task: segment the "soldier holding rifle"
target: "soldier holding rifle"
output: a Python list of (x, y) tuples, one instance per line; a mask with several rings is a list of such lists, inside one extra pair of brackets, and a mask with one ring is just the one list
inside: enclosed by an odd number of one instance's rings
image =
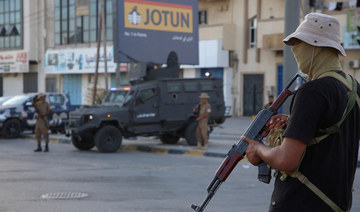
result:
[(358, 82), (342, 71), (338, 54), (346, 56), (344, 49), (341, 45), (340, 26), (338, 19), (324, 14), (312, 13), (305, 16), (305, 20), (298, 27), (296, 31), (284, 39), (284, 44), (292, 46), (292, 51), (301, 71), (309, 76), (313, 80), (302, 85), (294, 96), (291, 109), (290, 116), (280, 114), (273, 116), (267, 124), (270, 129), (279, 128), (285, 129), (284, 133), (273, 137), (277, 145), (270, 147), (243, 136), (243, 140), (249, 143), (246, 153), (247, 157), (252, 164), (257, 165), (260, 161), (264, 161), (277, 171), (276, 180), (269, 211), (350, 211), (352, 203), (352, 189), (358, 156), (360, 133), (360, 102), (359, 95), (360, 91)]

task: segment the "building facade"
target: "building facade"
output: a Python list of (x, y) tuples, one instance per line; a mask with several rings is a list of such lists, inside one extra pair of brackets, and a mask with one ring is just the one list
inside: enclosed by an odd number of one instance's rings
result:
[[(200, 42), (220, 41), (221, 45), (219, 50), (228, 54), (228, 63), (219, 64), (216, 68), (224, 70), (224, 84), (229, 86), (227, 97), (231, 95), (232, 115), (237, 116), (246, 116), (255, 115), (267, 102), (269, 94), (276, 96), (283, 90), (283, 77), (285, 72), (284, 67), (284, 47), (283, 43), (285, 23), (285, 6), (286, 0), (199, 0), (199, 34)], [(353, 0), (339, 1), (329, 0), (315, 1), (301, 0), (299, 4), (300, 15), (299, 19), (300, 23), (308, 12), (319, 12), (334, 16), (340, 20), (342, 28), (342, 42), (348, 57), (340, 57), (341, 63), (345, 72), (353, 75), (356, 79), (360, 80), (359, 62), (360, 58), (360, 8), (359, 1)], [(202, 64), (201, 59), (208, 56), (207, 49), (202, 52), (200, 44), (200, 66), (193, 70), (183, 70), (190, 72), (203, 73), (203, 69), (208, 69), (207, 64)], [(206, 61), (211, 63), (212, 59)]]
[[(98, 32), (100, 27), (99, 20), (101, 13), (101, 0), (28, 0), (2, 0), (0, 4), (0, 95), (12, 95), (21, 93), (50, 91), (68, 93), (73, 104), (91, 104), (94, 90)], [(225, 102), (233, 116), (250, 116), (256, 114), (267, 102), (268, 95), (277, 95), (283, 89), (284, 63), (283, 43), (285, 19), (285, 0), (199, 0), (199, 64), (195, 66), (181, 65), (180, 77), (218, 77), (223, 79)], [(358, 1), (350, 0), (341, 2), (328, 0), (318, 1), (300, 0), (300, 22), (308, 12), (322, 12), (339, 18), (343, 27), (341, 40), (348, 56), (340, 58), (345, 72), (352, 74), (356, 79), (360, 80), (359, 64), (360, 56), (360, 9)], [(97, 88), (99, 98), (105, 89), (127, 81), (127, 64), (117, 64), (113, 62), (113, 23), (114, 13), (113, 0), (104, 0), (104, 24), (102, 37), (106, 37), (101, 43), (98, 72)]]
[(44, 42), (44, 24), (44, 12), (43, 10), (45, 1), (4, 0), (0, 2), (0, 95), (13, 95), (26, 92), (35, 92), (45, 89), (45, 75), (43, 67), (43, 57), (45, 49)]
[[(48, 81), (53, 82), (53, 87), (48, 86), (47, 90), (57, 91), (69, 94), (72, 104), (92, 104), (95, 81), (97, 81), (97, 97), (101, 98), (105, 90), (115, 85), (115, 73), (117, 68), (121, 68), (121, 82), (125, 83), (126, 77), (126, 66), (117, 66), (113, 58), (113, 0), (105, 0), (103, 6), (100, 0), (89, 0), (85, 1), (65, 0), (55, 0), (53, 1), (47, 1), (47, 17), (45, 25), (47, 34), (46, 43), (46, 51), (44, 57), (44, 70), (47, 76)], [(99, 58), (97, 58), (97, 42), (98, 36), (102, 36), (99, 54)], [(95, 79), (95, 73), (97, 61), (99, 61), (98, 66), (98, 79)], [(104, 14), (102, 23), (98, 22), (102, 10)], [(104, 27), (100, 27), (103, 23)]]

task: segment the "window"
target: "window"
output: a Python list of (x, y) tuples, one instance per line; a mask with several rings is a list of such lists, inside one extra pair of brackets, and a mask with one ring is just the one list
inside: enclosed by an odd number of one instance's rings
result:
[(213, 89), (213, 87), (211, 83), (205, 83), (201, 84), (201, 90), (204, 91), (212, 91)]
[(65, 100), (63, 96), (64, 95), (58, 94), (53, 94), (49, 95), (49, 104), (52, 106), (62, 106), (64, 104)]
[(134, 95), (136, 93), (134, 91), (130, 91), (130, 93), (125, 97), (124, 104), (127, 104), (129, 101), (130, 103), (130, 101)]
[(181, 89), (181, 84), (169, 84), (168, 87), (168, 92), (179, 92), (183, 89)]
[(122, 103), (124, 102), (126, 97), (129, 92), (128, 90), (114, 90), (116, 91), (112, 91), (108, 93), (105, 97), (103, 101), (104, 104), (104, 102), (107, 103)]
[(207, 24), (207, 11), (203, 10), (201, 11), (199, 11), (198, 15), (199, 13), (199, 25), (203, 24)]
[[(89, 15), (83, 16), (76, 16), (76, 0), (55, 0), (55, 44), (59, 45), (63, 45), (77, 43), (87, 43), (96, 42), (97, 40), (98, 21), (100, 13), (101, 5), (101, 0), (89, 0), (90, 3), (89, 8)], [(104, 16), (105, 20), (106, 40), (111, 41), (112, 39), (112, 0), (105, 0), (104, 8), (105, 10), (105, 14)]]
[(140, 93), (140, 95), (142, 100), (145, 101), (150, 98), (156, 95), (156, 93), (157, 93), (155, 88), (149, 88), (151, 89), (142, 90)]
[(249, 47), (252, 48), (256, 48), (256, 35), (257, 21), (256, 17), (250, 20), (250, 30), (249, 43)]
[[(22, 0), (0, 0), (0, 49), (11, 49), (22, 48), (22, 27), (23, 23), (22, 20)], [(28, 15), (30, 16), (23, 18), (32, 19), (36, 18), (34, 16)], [(33, 20), (30, 20), (30, 24), (34, 22)]]
[(184, 84), (185, 88), (186, 93), (187, 92), (198, 91), (198, 87), (196, 83), (186, 83)]

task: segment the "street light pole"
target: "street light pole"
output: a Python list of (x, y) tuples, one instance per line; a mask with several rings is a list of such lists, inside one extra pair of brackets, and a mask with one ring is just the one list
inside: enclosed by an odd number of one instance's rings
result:
[[(299, 24), (300, 14), (300, 1), (289, 0), (285, 0), (285, 16), (284, 37), (285, 37), (289, 35), (293, 32), (295, 31)], [(293, 55), (291, 51), (291, 47), (286, 45), (284, 45), (284, 62), (283, 83), (283, 87), (287, 87), (286, 86), (291, 80), (298, 71), (298, 66)], [(283, 105), (283, 112), (287, 115), (290, 111), (290, 102), (288, 99)]]
[(106, 30), (105, 15), (105, 2), (106, 1), (102, 0), (101, 6), (102, 14), (102, 22), (103, 38), (103, 42), (104, 48), (103, 46), (104, 54), (104, 68), (105, 86), (105, 92), (107, 92), (109, 88), (108, 82), (108, 78), (107, 61), (107, 34)]
[(98, 77), (99, 62), (100, 52), (101, 34), (102, 27), (103, 21), (103, 16), (104, 16), (102, 8), (103, 8), (104, 1), (102, 0), (101, 1), (101, 6), (99, 18), (98, 23), (97, 41), (97, 47), (96, 64), (95, 70), (94, 83), (93, 96), (92, 101), (92, 105), (94, 105), (96, 100), (97, 87)]

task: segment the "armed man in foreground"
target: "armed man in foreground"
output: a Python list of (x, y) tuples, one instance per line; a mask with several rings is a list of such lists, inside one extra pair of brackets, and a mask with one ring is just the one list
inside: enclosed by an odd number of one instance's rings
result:
[[(324, 14), (310, 13), (294, 32), (283, 40), (286, 45), (292, 46), (292, 51), (301, 71), (309, 76), (313, 80), (302, 85), (298, 90), (294, 97), (291, 105), (290, 116), (280, 114), (273, 116), (267, 124), (269, 128), (280, 133), (272, 137), (273, 148), (267, 146), (243, 136), (243, 140), (249, 143), (246, 153), (248, 159), (254, 166), (264, 161), (277, 171), (275, 184), (269, 211), (350, 211), (352, 203), (352, 189), (358, 156), (360, 133), (360, 101), (359, 97), (360, 91), (359, 84), (350, 76), (342, 72), (338, 54), (346, 56), (345, 52), (340, 42), (340, 25), (338, 19)], [(281, 129), (285, 130), (281, 134)]]

